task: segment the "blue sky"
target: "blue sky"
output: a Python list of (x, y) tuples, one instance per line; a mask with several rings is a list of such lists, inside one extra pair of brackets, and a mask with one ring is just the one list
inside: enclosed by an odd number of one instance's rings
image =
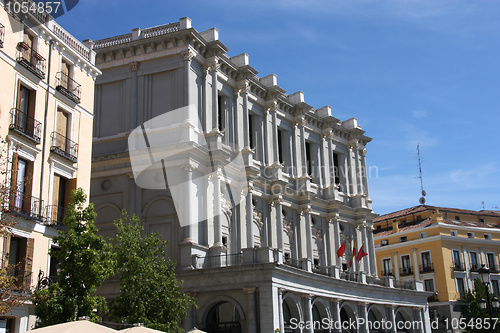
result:
[(130, 32), (134, 28), (144, 28), (178, 21), (180, 17), (190, 16), (194, 28), (199, 31), (215, 27), (219, 30), (219, 38), (229, 49), (230, 56), (248, 52), (251, 64), (262, 77), (274, 72), (278, 77), (278, 84), (290, 94), (300, 90), (305, 93), (306, 102), (316, 108), (330, 104), (334, 116), (342, 120), (354, 117), (373, 140), (368, 146), (367, 162), (372, 171), (369, 182), (374, 211), (381, 214), (417, 205), (420, 193), (416, 147), (420, 142), (423, 164), (423, 177), (428, 204), (433, 205), (481, 210), (483, 200), (485, 209), (498, 209), (500, 205), (500, 166), (498, 129), (500, 117), (500, 1), (363, 1), (359, 0), (327, 1), (260, 0), (248, 1), (166, 1), (82, 0), (73, 10), (57, 19), (61, 25), (80, 40), (89, 38), (95, 40)]

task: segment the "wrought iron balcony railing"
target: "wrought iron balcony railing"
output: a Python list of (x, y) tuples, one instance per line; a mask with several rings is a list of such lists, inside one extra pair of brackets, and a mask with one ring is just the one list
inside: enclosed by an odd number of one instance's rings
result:
[(19, 55), (17, 59), (17, 62), (41, 79), (45, 79), (46, 60), (39, 54), (31, 48), (28, 44), (24, 42), (18, 43)]
[(400, 268), (400, 275), (403, 276), (411, 275), (413, 274), (413, 270), (412, 267), (402, 267), (404, 268)]
[(285, 265), (291, 266), (297, 268), (302, 268), (302, 265), (300, 261), (299, 260), (288, 257), (285, 257), (283, 261)]
[(460, 262), (457, 262), (452, 265), (452, 269), (455, 271), (465, 271), (466, 269), (465, 270), (465, 266), (464, 264)]
[(25, 194), (24, 191), (17, 189), (10, 190), (9, 203), (8, 207), (5, 208), (7, 211), (38, 220), (42, 220), (43, 216), (40, 213), (41, 209), (40, 209), (43, 205), (43, 201), (40, 199), (30, 195)]
[(31, 289), (31, 285), (32, 273), (31, 271), (22, 270), (17, 268), (12, 268), (7, 270), (7, 275), (15, 278), (15, 284), (18, 292), (28, 291)]
[(4, 41), (5, 31), (5, 27), (0, 22), (0, 48), (3, 47)]
[(328, 268), (325, 266), (317, 265), (313, 265), (312, 270), (315, 273), (323, 275), (328, 275)]
[(41, 123), (36, 120), (20, 110), (13, 107), (10, 112), (11, 118), (10, 129), (28, 139), (38, 144), (40, 143), (41, 129)]
[(68, 138), (54, 131), (51, 135), (52, 144), (50, 149), (55, 153), (75, 163), (77, 160), (78, 148), (78, 144), (74, 142)]
[(71, 100), (76, 103), (80, 103), (81, 93), (81, 85), (72, 79), (66, 74), (62, 72), (58, 72), (56, 75), (57, 83), (56, 89)]
[(394, 275), (392, 270), (386, 269), (385, 268), (382, 272), (382, 275), (385, 276), (392, 276)]
[(432, 272), (434, 271), (433, 264), (431, 263), (427, 263), (429, 264), (421, 265), (420, 266), (420, 273)]
[(476, 272), (481, 268), (481, 265), (477, 263), (471, 263), (470, 268), (471, 271)]
[(50, 206), (46, 206), (46, 223), (50, 225), (64, 226), (63, 222), (64, 218), (66, 215), (67, 209), (63, 207), (55, 205), (48, 205)]

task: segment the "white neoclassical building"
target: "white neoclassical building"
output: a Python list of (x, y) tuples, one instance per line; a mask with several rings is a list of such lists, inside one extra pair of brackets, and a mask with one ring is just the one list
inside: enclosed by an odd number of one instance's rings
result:
[[(97, 207), (99, 229), (106, 235), (114, 235), (113, 221), (123, 208), (139, 216), (148, 232), (157, 231), (168, 243), (167, 254), (178, 262), (178, 278), (182, 280), (185, 291), (197, 298), (197, 309), (192, 309), (184, 325), (186, 329), (197, 327), (210, 332), (340, 332), (413, 332), (430, 332), (427, 299), (428, 295), (419, 282), (403, 283), (390, 278), (378, 279), (372, 232), (373, 215), (368, 190), (365, 156), (369, 140), (355, 119), (342, 121), (333, 117), (329, 106), (316, 109), (306, 103), (302, 92), (287, 94), (277, 83), (276, 74), (259, 78), (246, 53), (230, 57), (226, 46), (219, 41), (217, 28), (199, 32), (192, 28), (190, 18), (182, 18), (179, 22), (147, 29), (134, 29), (131, 33), (102, 40), (84, 42), (96, 51), (96, 64), (102, 72), (96, 82), (91, 199)], [(354, 244), (358, 251), (362, 245), (367, 255), (349, 265)], [(117, 290), (116, 286), (109, 285), (102, 291), (112, 297)], [(346, 252), (339, 258), (337, 251), (346, 240)]]

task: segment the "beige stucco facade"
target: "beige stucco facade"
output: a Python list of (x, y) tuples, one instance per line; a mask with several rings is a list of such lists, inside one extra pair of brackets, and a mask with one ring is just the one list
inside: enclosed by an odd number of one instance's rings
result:
[[(0, 240), (1, 264), (5, 266), (15, 264), (19, 265), (9, 272), (17, 277), (19, 290), (29, 293), (36, 288), (40, 271), (44, 277), (55, 276), (55, 263), (51, 261), (47, 251), (53, 246), (52, 239), (63, 226), (62, 221), (73, 189), (80, 187), (88, 194), (90, 189), (90, 169), (93, 116), (94, 84), (96, 76), (100, 73), (94, 65), (94, 52), (73, 37), (48, 16), (27, 14), (20, 16), (14, 13), (8, 13), (4, 1), (0, 1), (0, 102), (0, 137), (6, 141), (2, 146), (0, 183), (7, 189), (3, 210), (4, 218), (8, 217), (16, 221), (11, 235)], [(0, 332), (24, 332), (35, 324), (32, 305), (28, 302), (25, 306), (13, 309), (12, 313), (0, 318)]]

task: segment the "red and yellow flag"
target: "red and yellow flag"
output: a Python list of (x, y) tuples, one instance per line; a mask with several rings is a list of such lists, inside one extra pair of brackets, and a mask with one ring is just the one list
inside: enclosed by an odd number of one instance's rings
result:
[(351, 268), (354, 259), (356, 255), (356, 239), (354, 239), (352, 251), (352, 255), (350, 260), (349, 265)]

